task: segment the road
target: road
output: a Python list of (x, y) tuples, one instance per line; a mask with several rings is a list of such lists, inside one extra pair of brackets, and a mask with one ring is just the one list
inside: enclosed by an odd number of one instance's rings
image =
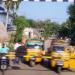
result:
[[(10, 66), (9, 70), (6, 70), (4, 75), (58, 75), (55, 71), (51, 70), (46, 66), (44, 66), (40, 64), (35, 65), (34, 67), (31, 67), (27, 64), (23, 64), (21, 63), (18, 65), (11, 64), (11, 68)], [(63, 71), (62, 71), (60, 75), (75, 75), (75, 72), (65, 70)], [(1, 71), (0, 74), (1, 75), (2, 75)]]

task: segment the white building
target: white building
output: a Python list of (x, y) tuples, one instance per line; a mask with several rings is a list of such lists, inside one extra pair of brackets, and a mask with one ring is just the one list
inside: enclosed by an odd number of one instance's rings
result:
[[(0, 22), (4, 24), (5, 25), (6, 25), (6, 21), (7, 13), (5, 9), (1, 6), (0, 7)], [(8, 31), (12, 31), (16, 29), (15, 28), (12, 23), (13, 16), (10, 14), (9, 15), (8, 24), (7, 25), (7, 29)]]
[(34, 28), (25, 28), (23, 32), (23, 36), (24, 35), (28, 38), (36, 38), (34, 37), (40, 38), (41, 36), (40, 32), (36, 29)]
[[(6, 23), (6, 19), (7, 13), (4, 8), (0, 6), (0, 21), (4, 23), (5, 24)], [(8, 24), (11, 24), (12, 22), (12, 15), (9, 15), (9, 20)]]

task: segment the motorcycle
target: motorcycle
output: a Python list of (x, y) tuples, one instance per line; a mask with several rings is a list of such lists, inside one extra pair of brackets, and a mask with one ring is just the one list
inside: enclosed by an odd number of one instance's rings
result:
[(0, 59), (0, 69), (4, 75), (4, 71), (8, 69), (9, 63), (9, 59), (5, 56), (1, 56)]

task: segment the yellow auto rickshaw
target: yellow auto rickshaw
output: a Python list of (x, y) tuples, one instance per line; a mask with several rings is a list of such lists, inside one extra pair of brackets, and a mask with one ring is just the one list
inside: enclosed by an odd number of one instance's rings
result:
[(27, 52), (27, 53), (24, 58), (25, 61), (28, 62), (29, 62), (30, 66), (34, 66), (34, 64), (42, 61), (42, 58), (41, 57), (44, 53), (44, 46), (43, 41), (39, 40), (35, 40), (31, 39), (32, 40), (28, 40), (26, 44)]
[(75, 53), (73, 52), (71, 52), (71, 48), (69, 46), (61, 45), (53, 45), (51, 49), (50, 57), (51, 55), (50, 63), (51, 67), (56, 69), (57, 72), (60, 73), (62, 68), (75, 68)]

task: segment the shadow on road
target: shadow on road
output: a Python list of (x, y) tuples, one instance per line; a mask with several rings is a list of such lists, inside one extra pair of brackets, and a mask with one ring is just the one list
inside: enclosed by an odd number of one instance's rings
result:
[(23, 70), (28, 71), (26, 70), (33, 71), (48, 71), (50, 70), (46, 70), (36, 69), (9, 69), (12, 70)]
[[(20, 65), (14, 65), (14, 66), (11, 66), (11, 69), (8, 70), (25, 70), (25, 71), (29, 70), (29, 71), (54, 71), (55, 73), (57, 73), (55, 69), (51, 68), (51, 66), (50, 66), (50, 61), (48, 60), (47, 61), (42, 61), (42, 63), (41, 64), (36, 64), (35, 67), (29, 67), (29, 65), (28, 64), (30, 64), (25, 62), (24, 63), (21, 63), (26, 65), (28, 65), (28, 67), (24, 67), (24, 65), (22, 65), (23, 66), (23, 68)], [(63, 72), (68, 72), (69, 70), (70, 72), (74, 72), (72, 70), (69, 69), (68, 70), (66, 69), (65, 71), (64, 69), (62, 70)], [(36, 65), (39, 65), (41, 66), (44, 67), (44, 69), (42, 69), (39, 67), (39, 68), (36, 68)], [(46, 68), (46, 69), (45, 68)]]
[[(8, 70), (23, 70), (28, 71), (26, 70), (33, 71), (50, 71), (46, 69), (47, 70), (38, 68), (31, 67), (29, 68), (30, 67), (26, 68), (22, 68), (18, 66), (11, 66), (11, 69)], [(35, 64), (35, 66), (36, 66), (36, 65)]]
[(48, 70), (52, 70), (50, 67), (50, 61), (48, 60), (44, 60), (41, 62), (41, 66), (42, 66), (48, 69)]
[[(46, 61), (42, 61), (41, 66), (45, 67), (46, 68), (51, 71), (55, 71), (53, 72), (58, 73), (55, 68), (52, 68), (50, 64), (50, 61), (48, 60)], [(75, 70), (64, 68), (66, 69), (62, 69), (62, 72), (75, 72)]]
[(45, 67), (46, 68), (50, 71), (53, 71), (57, 73), (56, 69), (51, 67), (50, 62), (50, 60), (46, 59), (47, 60), (43, 60), (41, 64), (41, 66)]
[(20, 67), (16, 66), (12, 66), (11, 69), (16, 70), (20, 70)]

